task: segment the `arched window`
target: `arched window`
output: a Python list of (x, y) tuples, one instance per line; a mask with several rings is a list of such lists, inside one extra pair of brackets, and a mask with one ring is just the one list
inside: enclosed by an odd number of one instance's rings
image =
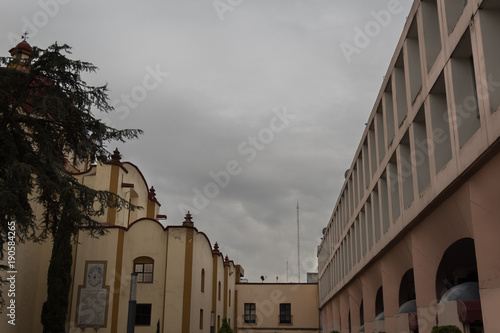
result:
[(378, 319), (376, 318), (376, 320), (383, 320), (382, 316), (383, 317), (385, 318), (384, 313), (383, 315), (384, 310), (383, 293), (383, 288), (381, 285), (378, 290), (376, 295), (375, 312), (376, 317), (379, 317)]
[(137, 273), (137, 282), (140, 283), (153, 283), (154, 260), (152, 258), (148, 257), (139, 257), (134, 260), (134, 273)]
[(204, 293), (205, 287), (205, 271), (206, 270), (202, 269), (201, 274), (201, 292)]
[(443, 255), (436, 274), (436, 296), (438, 300), (450, 289), (461, 284), (469, 282), (479, 282), (474, 241), (472, 238), (463, 238), (450, 245)]
[(219, 280), (218, 287), (218, 299), (220, 302), (221, 298), (221, 283)]
[(400, 283), (399, 292), (399, 305), (400, 307), (407, 302), (411, 300), (415, 300), (416, 298), (414, 279), (414, 272), (413, 268), (407, 271), (403, 276)]
[(351, 327), (351, 313), (349, 310), (348, 315), (348, 332), (350, 333), (352, 332)]
[(364, 324), (364, 315), (363, 300), (361, 300), (360, 309), (360, 325), (363, 326)]

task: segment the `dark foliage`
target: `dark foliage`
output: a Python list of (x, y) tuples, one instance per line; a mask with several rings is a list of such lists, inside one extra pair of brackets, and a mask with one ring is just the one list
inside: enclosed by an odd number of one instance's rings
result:
[[(82, 80), (82, 74), (95, 72), (97, 68), (89, 63), (67, 58), (72, 49), (68, 46), (55, 44), (46, 49), (33, 48), (33, 61), (29, 64), (22, 63), (20, 59), (0, 58), (0, 84), (0, 247), (4, 249), (8, 233), (7, 222), (16, 221), (16, 242), (53, 240), (54, 244), (48, 278), (48, 299), (44, 305), (42, 321), (46, 332), (64, 332), (64, 322), (67, 310), (67, 300), (71, 278), (70, 274), (72, 239), (79, 230), (85, 229), (92, 236), (105, 235), (105, 230), (98, 220), (108, 207), (124, 208), (129, 204), (114, 193), (96, 190), (81, 184), (72, 176), (69, 165), (88, 165), (92, 162), (102, 162), (110, 153), (104, 145), (112, 141), (124, 141), (135, 138), (140, 134), (141, 130), (118, 130), (106, 125), (95, 116), (95, 112), (109, 112), (114, 109), (107, 102), (107, 86), (92, 87)], [(37, 217), (33, 207), (42, 207)], [(0, 260), (5, 257), (2, 249)], [(50, 322), (55, 325), (47, 328)]]
[(457, 326), (453, 325), (447, 325), (445, 326), (435, 326), (433, 327), (431, 332), (434, 333), (462, 333), (462, 332)]
[(218, 333), (233, 333), (233, 331), (230, 326), (226, 318), (223, 318), (221, 327), (219, 328)]

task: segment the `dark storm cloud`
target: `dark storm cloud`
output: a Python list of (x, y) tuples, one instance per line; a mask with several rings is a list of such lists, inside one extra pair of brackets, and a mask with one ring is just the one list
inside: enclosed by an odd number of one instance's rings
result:
[[(277, 275), (284, 282), (288, 273), (291, 282), (297, 277), (296, 202), (300, 201), (302, 281), (306, 270), (314, 270), (315, 252), (344, 180), (343, 175), (350, 165), (411, 5), (411, 0), (302, 1), (276, 0), (242, 1), (230, 11), (217, 10), (212, 1), (130, 1), (23, 0), (2, 4), (0, 47), (4, 56), (15, 42), (12, 38), (28, 31), (31, 45), (46, 47), (55, 41), (73, 46), (73, 57), (94, 63), (101, 71), (87, 77), (91, 84), (109, 84), (111, 98), (119, 113), (103, 116), (116, 128), (142, 128), (146, 133), (139, 140), (118, 146), (124, 157), (142, 170), (150, 186), (154, 186), (169, 224), (181, 224), (185, 212), (180, 208), (192, 205), (197, 190), (203, 193), (205, 185), (216, 182), (211, 174), (226, 171), (229, 161), (237, 161), (242, 171), (231, 176), (226, 186), (219, 186), (219, 192), (195, 216), (195, 225), (209, 236), (212, 243), (218, 242), (223, 253), (243, 265), (250, 281), (259, 281), (262, 274), (272, 282)], [(269, 132), (275, 111), (285, 109), (295, 117), (280, 131)], [(260, 132), (265, 149), (260, 150), (253, 146), (251, 137), (258, 137)], [(376, 16), (388, 12), (391, 7), (402, 9), (378, 21)], [(356, 47), (356, 52), (347, 56), (340, 45)], [(359, 36), (359, 31), (365, 34), (367, 27), (373, 29), (368, 39)]]

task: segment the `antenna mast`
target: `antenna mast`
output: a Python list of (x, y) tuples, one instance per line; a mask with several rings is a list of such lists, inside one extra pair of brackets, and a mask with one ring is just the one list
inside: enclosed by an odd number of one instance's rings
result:
[(297, 199), (297, 208), (296, 206), (297, 212), (297, 251), (298, 257), (297, 255), (298, 265), (298, 283), (300, 283), (300, 237), (299, 218), (299, 204)]
[(289, 269), (288, 264), (288, 260), (286, 263), (286, 281), (288, 284), (288, 276), (289, 278), (288, 274), (289, 270), (287, 269)]

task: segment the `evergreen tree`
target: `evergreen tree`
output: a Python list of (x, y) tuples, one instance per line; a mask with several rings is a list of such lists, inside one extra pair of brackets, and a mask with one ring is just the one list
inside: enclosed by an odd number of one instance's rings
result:
[[(108, 207), (124, 208), (128, 206), (127, 201), (108, 191), (98, 191), (79, 183), (72, 175), (70, 165), (84, 165), (90, 162), (105, 162), (110, 153), (104, 145), (112, 141), (124, 142), (141, 134), (140, 130), (117, 130), (105, 124), (95, 116), (94, 112), (110, 112), (114, 109), (109, 105), (106, 86), (89, 86), (82, 78), (82, 73), (93, 73), (98, 69), (90, 63), (70, 59), (65, 55), (72, 53), (69, 46), (55, 43), (46, 49), (33, 48), (31, 59), (11, 58), (0, 58), (0, 76), (0, 237), (1, 259), (5, 258), (4, 249), (9, 240), (9, 222), (15, 221), (16, 242), (53, 240), (53, 248), (48, 275), (48, 296), (42, 311), (43, 332), (64, 332), (64, 325), (68, 307), (68, 296), (71, 282), (72, 240), (79, 230), (86, 230), (90, 236), (97, 237), (106, 233), (99, 220)], [(34, 204), (43, 207), (43, 216), (38, 220), (33, 211)]]
[(227, 320), (227, 318), (223, 318), (221, 327), (219, 328), (218, 333), (233, 333), (233, 331), (230, 326)]

